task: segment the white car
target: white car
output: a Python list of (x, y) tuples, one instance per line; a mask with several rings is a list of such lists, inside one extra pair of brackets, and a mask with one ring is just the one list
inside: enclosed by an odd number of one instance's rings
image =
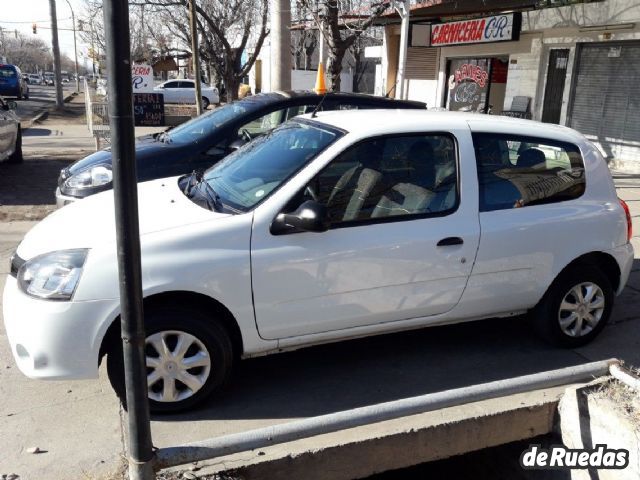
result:
[[(176, 79), (167, 81), (160, 84), (154, 88), (154, 92), (164, 94), (164, 103), (191, 104), (195, 104), (195, 81), (187, 79)], [(201, 84), (202, 100), (202, 105), (205, 110), (211, 104), (218, 104), (220, 101), (218, 90), (203, 83)]]
[[(387, 332), (495, 317), (511, 317), (529, 312), (538, 331), (554, 344), (573, 347), (593, 340), (609, 319), (615, 296), (623, 290), (632, 266), (631, 223), (627, 206), (618, 199), (607, 165), (598, 150), (580, 134), (567, 128), (524, 120), (448, 112), (359, 110), (328, 112), (298, 117), (246, 145), (204, 173), (151, 181), (138, 185), (149, 397), (152, 411), (173, 411), (188, 408), (225, 386), (236, 359)], [(118, 395), (124, 395), (119, 319), (120, 310), (112, 193), (108, 191), (61, 208), (33, 228), (16, 250), (2, 300), (6, 330), (17, 365), (25, 375), (35, 378), (66, 379), (96, 378), (101, 357), (106, 353), (109, 376)]]

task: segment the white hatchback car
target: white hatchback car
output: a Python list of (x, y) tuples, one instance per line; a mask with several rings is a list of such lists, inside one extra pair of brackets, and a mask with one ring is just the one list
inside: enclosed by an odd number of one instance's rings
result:
[[(625, 286), (633, 260), (630, 216), (625, 204), (618, 200), (608, 168), (598, 150), (580, 134), (567, 128), (516, 119), (444, 112), (363, 110), (300, 116), (247, 145), (205, 172), (139, 184), (139, 202), (149, 395), (152, 411), (174, 411), (191, 407), (225, 384), (237, 359), (373, 334), (494, 317), (513, 316), (529, 312), (536, 329), (549, 341), (564, 346), (578, 346), (592, 340), (608, 321), (615, 297)], [(121, 399), (124, 393), (119, 321), (119, 296), (112, 192), (104, 192), (58, 210), (34, 227), (17, 249), (4, 292), (4, 319), (13, 354), (21, 371), (32, 378), (96, 378), (100, 359), (106, 353), (109, 377)]]
[[(160, 84), (154, 88), (154, 92), (164, 94), (164, 103), (183, 104), (195, 104), (195, 81), (187, 79), (176, 79), (167, 81)], [(211, 104), (218, 104), (220, 100), (219, 94), (217, 88), (211, 87), (203, 83), (201, 85), (202, 101), (202, 105), (205, 110)]]

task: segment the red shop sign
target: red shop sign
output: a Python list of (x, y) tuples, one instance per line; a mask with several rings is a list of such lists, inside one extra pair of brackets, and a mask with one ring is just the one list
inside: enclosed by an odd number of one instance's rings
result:
[(456, 22), (452, 22), (432, 25), (431, 36), (431, 46), (443, 46), (465, 44), (498, 42), (503, 41), (518, 40), (521, 27), (521, 14), (517, 13), (512, 13)]

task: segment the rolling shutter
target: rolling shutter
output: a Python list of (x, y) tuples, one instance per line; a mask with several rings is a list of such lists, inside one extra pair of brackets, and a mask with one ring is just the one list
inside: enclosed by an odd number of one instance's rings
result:
[(407, 48), (406, 78), (409, 79), (433, 80), (437, 79), (437, 48), (412, 47)]
[(569, 125), (600, 144), (603, 153), (609, 158), (622, 158), (637, 159), (640, 154), (640, 98), (637, 94), (637, 82), (640, 77), (640, 42), (619, 42), (602, 44), (581, 44), (577, 52), (578, 61), (572, 99)]

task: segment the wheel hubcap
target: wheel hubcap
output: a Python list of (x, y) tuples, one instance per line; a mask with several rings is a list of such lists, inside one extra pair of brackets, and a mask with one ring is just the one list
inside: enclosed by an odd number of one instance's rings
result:
[(192, 335), (182, 331), (171, 330), (155, 333), (146, 338), (146, 352), (147, 380), (150, 399), (160, 402), (174, 402), (184, 400), (192, 396), (202, 388), (209, 376), (211, 369), (211, 359), (208, 351), (202, 342)]
[(561, 330), (567, 335), (573, 337), (580, 337), (588, 334), (597, 326), (603, 314), (605, 307), (605, 300), (603, 291), (599, 286), (591, 282), (586, 282), (576, 285), (568, 291), (561, 302), (558, 317)]

